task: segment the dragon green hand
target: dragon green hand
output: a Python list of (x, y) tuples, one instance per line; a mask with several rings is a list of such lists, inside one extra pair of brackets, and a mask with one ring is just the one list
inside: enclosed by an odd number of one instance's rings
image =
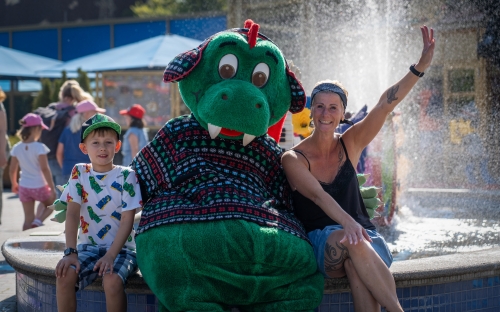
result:
[(379, 191), (380, 193), (381, 188), (376, 187), (372, 186), (368, 187), (364, 187), (362, 186), (367, 180), (368, 175), (362, 174), (357, 174), (358, 182), (360, 186), (360, 191), (367, 211), (371, 220), (375, 216), (375, 212), (378, 207), (383, 203), (378, 197)]

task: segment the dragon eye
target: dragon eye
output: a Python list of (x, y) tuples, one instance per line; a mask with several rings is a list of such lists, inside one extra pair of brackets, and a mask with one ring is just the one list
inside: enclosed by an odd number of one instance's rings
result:
[(228, 79), (234, 77), (237, 71), (238, 65), (238, 61), (235, 55), (231, 54), (226, 54), (228, 55), (223, 56), (220, 61), (219, 64), (219, 74), (222, 79)]
[(252, 84), (259, 88), (263, 87), (267, 82), (268, 81), (269, 73), (269, 67), (267, 64), (263, 63), (259, 63), (254, 69), (252, 75)]

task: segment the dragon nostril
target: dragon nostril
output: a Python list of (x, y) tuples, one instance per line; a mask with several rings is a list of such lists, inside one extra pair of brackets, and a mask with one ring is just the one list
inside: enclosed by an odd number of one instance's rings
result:
[(223, 100), (227, 100), (228, 98), (226, 94), (222, 94), (222, 98)]
[(259, 109), (263, 106), (262, 105), (258, 103), (254, 106)]

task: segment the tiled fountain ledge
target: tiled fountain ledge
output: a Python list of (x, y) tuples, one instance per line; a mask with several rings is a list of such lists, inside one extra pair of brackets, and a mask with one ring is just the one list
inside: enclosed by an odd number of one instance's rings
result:
[[(398, 297), (405, 311), (500, 311), (500, 246), (486, 250), (395, 262), (391, 268), (396, 283)], [(64, 246), (64, 235), (46, 236), (24, 236), (8, 239), (1, 248), (6, 260), (16, 271), (16, 291), (18, 311), (56, 311), (54, 268), (61, 257)], [(325, 283), (324, 300), (317, 311), (353, 311), (352, 299), (346, 279), (327, 279)], [(156, 299), (139, 273), (130, 278), (127, 285), (128, 311), (158, 311)], [(78, 311), (105, 311), (105, 302), (100, 281), (96, 282), (83, 291), (77, 293), (78, 303)], [(42, 246), (48, 249), (42, 251)]]

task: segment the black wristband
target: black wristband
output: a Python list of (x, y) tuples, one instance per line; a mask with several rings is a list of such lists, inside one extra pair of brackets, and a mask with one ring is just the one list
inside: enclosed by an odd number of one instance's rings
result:
[(411, 72), (418, 77), (419, 77), (419, 78), (424, 76), (424, 72), (419, 72), (419, 71), (415, 69), (415, 64), (412, 64), (409, 69), (410, 69)]

